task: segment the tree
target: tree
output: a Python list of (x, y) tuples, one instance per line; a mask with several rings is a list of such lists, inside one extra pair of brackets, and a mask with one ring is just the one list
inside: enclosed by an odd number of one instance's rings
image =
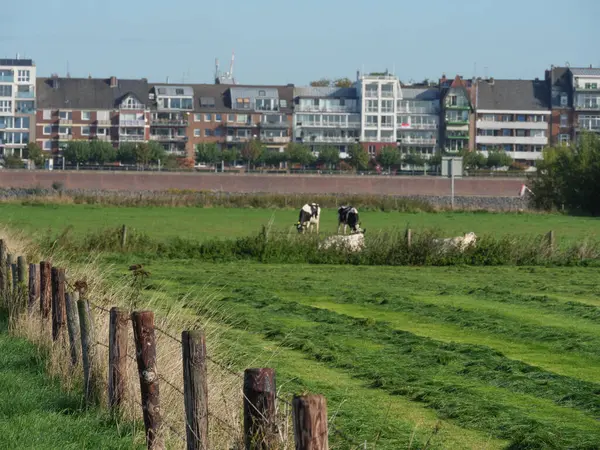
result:
[(178, 161), (178, 166), (183, 169), (193, 169), (194, 167), (194, 159), (187, 157), (183, 158), (179, 158)]
[(481, 153), (477, 151), (468, 151), (468, 150), (463, 153), (463, 166), (467, 169), (480, 169), (486, 166), (487, 160), (485, 156)]
[(377, 156), (377, 161), (383, 166), (388, 168), (388, 171), (391, 171), (391, 167), (399, 163), (401, 158), (400, 152), (397, 147), (391, 146), (385, 146), (380, 152)]
[(425, 165), (427, 161), (426, 160), (421, 153), (415, 152), (411, 152), (407, 154), (406, 154), (404, 158), (404, 163), (411, 166), (411, 170), (415, 168), (416, 167), (424, 166)]
[(331, 80), (326, 78), (322, 78), (322, 79), (310, 82), (310, 86), (315, 87), (329, 87), (331, 84)]
[(534, 194), (532, 201), (539, 208), (548, 209), (565, 207), (572, 212), (587, 214), (596, 216), (600, 215), (600, 182), (600, 138), (590, 133), (580, 135), (576, 148), (563, 146), (545, 149), (543, 153), (543, 159), (536, 163), (537, 170), (530, 178), (530, 187)]
[(108, 142), (95, 140), (90, 143), (90, 160), (101, 165), (107, 162), (116, 161), (117, 153), (113, 146)]
[(197, 145), (196, 150), (196, 162), (200, 163), (215, 164), (221, 161), (222, 159), (221, 151), (219, 149), (216, 143), (202, 143)]
[(347, 162), (356, 170), (364, 170), (368, 168), (370, 156), (361, 144), (352, 144), (348, 150), (348, 155)]
[(44, 161), (45, 157), (42, 148), (38, 144), (31, 142), (26, 145), (26, 158), (34, 162), (37, 167), (41, 167), (44, 165)]
[(506, 152), (502, 151), (489, 151), (486, 166), (490, 168), (498, 168), (503, 167), (510, 166), (513, 160)]
[(222, 160), (227, 163), (230, 164), (240, 159), (240, 153), (238, 149), (236, 148), (230, 148), (232, 149), (224, 150), (222, 152)]
[(352, 87), (352, 82), (349, 78), (345, 77), (337, 79), (334, 82), (334, 86), (340, 88), (347, 88)]
[(116, 153), (116, 160), (124, 164), (132, 164), (136, 162), (136, 151), (137, 145), (133, 143), (129, 142), (124, 142), (126, 143), (121, 144), (118, 149)]
[(442, 152), (439, 150), (435, 152), (435, 153), (431, 158), (429, 161), (430, 165), (435, 166), (441, 166), (442, 160)]
[(135, 147), (135, 159), (136, 163), (145, 166), (149, 165), (151, 163), (158, 163), (159, 159), (163, 164), (167, 156), (165, 151), (161, 144), (155, 141), (148, 141), (150, 142), (137, 144)]
[(88, 162), (90, 159), (90, 147), (89, 142), (85, 141), (73, 141), (69, 142), (63, 152), (63, 156), (65, 160), (73, 164), (80, 164)]
[(260, 157), (262, 153), (263, 146), (260, 140), (252, 139), (242, 147), (241, 153), (241, 157), (248, 165), (255, 164)]
[(292, 163), (298, 163), (304, 168), (305, 166), (314, 162), (315, 158), (312, 152), (306, 145), (294, 143), (288, 144), (287, 155), (287, 160)]
[(278, 150), (271, 150), (264, 148), (260, 159), (261, 159), (263, 163), (271, 167), (280, 165), (280, 163), (285, 161), (286, 155), (285, 153)]
[(167, 155), (161, 159), (162, 165), (165, 169), (171, 169), (171, 170), (179, 168), (179, 162), (177, 156), (173, 154), (169, 154)]
[(340, 153), (338, 148), (331, 146), (326, 146), (319, 150), (318, 160), (319, 162), (327, 165), (330, 169), (336, 167), (340, 160)]
[(23, 169), (24, 165), (22, 159), (20, 158), (16, 155), (13, 154), (11, 155), (4, 156), (4, 166), (8, 168), (15, 169)]

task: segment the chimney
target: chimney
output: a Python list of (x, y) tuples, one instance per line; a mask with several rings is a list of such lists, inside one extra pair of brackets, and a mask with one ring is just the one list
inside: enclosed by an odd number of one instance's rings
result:
[(495, 78), (491, 77), (489, 79), (489, 84), (494, 85), (494, 79)]
[(58, 74), (54, 73), (53, 73), (51, 77), (50, 86), (51, 84), (52, 89), (56, 90), (59, 86)]
[(118, 81), (116, 77), (115, 76), (111, 76), (110, 79), (110, 87), (113, 88), (117, 87), (118, 83)]

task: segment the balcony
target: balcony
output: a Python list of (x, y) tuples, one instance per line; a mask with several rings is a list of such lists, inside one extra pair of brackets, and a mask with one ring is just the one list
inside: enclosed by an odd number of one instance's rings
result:
[(323, 136), (311, 136), (307, 138), (303, 138), (303, 142), (312, 143), (340, 143), (344, 144), (349, 143), (355, 143), (359, 137), (344, 137), (338, 136), (334, 137), (328, 136), (327, 137)]
[(365, 93), (365, 98), (377, 98), (379, 97), (378, 92), (377, 90), (366, 90)]
[(119, 122), (119, 126), (122, 127), (136, 127), (140, 128), (140, 127), (144, 128), (146, 124), (145, 120), (141, 119), (143, 120), (120, 120)]
[(135, 134), (130, 135), (124, 134), (120, 134), (119, 137), (119, 141), (126, 142), (141, 142), (146, 140), (144, 135), (133, 135)]
[(286, 121), (284, 122), (261, 122), (257, 125), (261, 128), (269, 128), (274, 129), (272, 128), (281, 129), (286, 129), (290, 128), (290, 123)]
[(350, 122), (346, 123), (344, 122), (340, 123), (318, 122), (308, 122), (304, 121), (297, 123), (297, 126), (308, 128), (328, 128), (345, 129), (349, 128), (350, 129), (360, 129), (360, 122)]
[(504, 122), (500, 121), (488, 121), (478, 120), (476, 123), (477, 128), (486, 130), (489, 129), (493, 130), (508, 129), (520, 129), (541, 130), (545, 130), (549, 127), (547, 122), (533, 122), (511, 121)]
[(68, 140), (72, 140), (73, 136), (70, 134), (59, 134), (59, 140), (63, 140), (61, 141)]
[[(509, 151), (504, 152), (514, 160), (539, 160), (543, 159), (543, 153), (541, 152), (523, 151), (525, 152)], [(480, 153), (487, 157), (488, 155), (488, 151), (480, 151)]]
[(247, 122), (227, 122), (223, 125), (228, 128), (253, 128), (258, 126), (259, 125), (253, 122), (249, 121)]
[(69, 125), (73, 123), (72, 120), (73, 119), (67, 119), (59, 118), (58, 120), (61, 126), (62, 125)]
[(476, 144), (494, 144), (499, 145), (510, 144), (533, 145), (548, 145), (548, 138), (544, 136), (545, 137), (518, 136), (476, 136)]
[(35, 93), (32, 91), (22, 92), (24, 91), (17, 91), (16, 94), (16, 98), (23, 99), (31, 99), (35, 98)]
[(467, 119), (462, 119), (452, 118), (446, 117), (446, 124), (449, 126), (462, 126), (469, 125), (469, 120)]
[(391, 137), (382, 137), (378, 140), (381, 142), (396, 142), (396, 140), (393, 136)]
[(393, 129), (394, 127), (394, 123), (382, 123), (381, 126), (382, 129)]
[(261, 137), (262, 142), (269, 143), (281, 144), (285, 144), (290, 142), (290, 137)]
[(470, 137), (468, 132), (447, 132), (446, 134), (446, 138), (449, 139), (459, 139), (468, 140), (469, 138)]
[(153, 126), (161, 126), (165, 127), (180, 126), (187, 126), (189, 122), (185, 119), (151, 119), (150, 121), (150, 125)]
[(445, 107), (445, 109), (454, 110), (469, 110), (471, 106), (467, 105), (456, 105), (446, 104)]
[(36, 111), (35, 108), (30, 108), (20, 107), (16, 107), (18, 108), (14, 111), (18, 114), (35, 114)]
[(575, 106), (575, 110), (589, 111), (593, 111), (600, 110), (600, 103), (590, 103), (586, 104), (576, 104)]
[(407, 128), (419, 130), (435, 130), (439, 128), (438, 124), (417, 123), (412, 123), (407, 127), (401, 127), (401, 124), (397, 124), (399, 128)]
[(358, 113), (357, 107), (351, 106), (302, 106), (298, 105), (295, 110), (297, 112), (311, 112), (334, 113)]
[(0, 75), (0, 82), (10, 83), (14, 83), (14, 75), (10, 74), (12, 75)]
[(225, 141), (231, 143), (246, 143), (250, 141), (251, 137), (249, 136), (226, 136)]
[[(112, 125), (112, 121), (110, 120), (97, 120), (96, 123), (99, 126), (110, 126)], [(59, 121), (60, 122), (62, 123), (62, 121), (60, 118)]]
[(411, 107), (403, 105), (399, 106), (398, 105), (397, 112), (399, 113), (422, 114), (436, 114), (436, 116), (439, 112), (439, 109), (435, 107), (430, 108), (424, 107)]
[(151, 140), (167, 142), (172, 142), (170, 141), (179, 142), (185, 142), (188, 140), (187, 136), (175, 135), (151, 135), (150, 138)]
[(395, 92), (391, 91), (382, 90), (381, 93), (381, 97), (384, 98), (394, 98), (394, 93)]
[(400, 140), (400, 144), (407, 145), (433, 145), (437, 144), (437, 139), (435, 138), (424, 138), (406, 137), (402, 137)]

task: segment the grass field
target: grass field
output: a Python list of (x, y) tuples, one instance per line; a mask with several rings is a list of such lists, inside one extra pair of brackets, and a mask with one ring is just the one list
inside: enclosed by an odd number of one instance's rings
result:
[(106, 415), (94, 410), (87, 412), (83, 411), (80, 396), (63, 392), (58, 383), (47, 378), (44, 374), (44, 364), (33, 345), (19, 338), (9, 337), (6, 331), (6, 316), (0, 316), (0, 396), (0, 449), (64, 449), (124, 449), (145, 448), (145, 445), (136, 444), (131, 435), (132, 427), (123, 423), (118, 430)]
[[(272, 219), (275, 227), (290, 229), (298, 219), (296, 210), (278, 210), (227, 208), (175, 208), (159, 207), (137, 208), (91, 206), (85, 205), (54, 205), (26, 206), (11, 204), (0, 204), (1, 221), (15, 228), (37, 233), (49, 230), (60, 232), (68, 226), (73, 226), (73, 233), (80, 236), (92, 230), (115, 227), (125, 224), (145, 232), (152, 237), (163, 239), (178, 237), (202, 241), (211, 238), (227, 238), (247, 235), (255, 233)], [(509, 234), (538, 235), (554, 230), (559, 239), (568, 240), (591, 238), (600, 239), (600, 218), (577, 218), (560, 215), (521, 214), (461, 213), (424, 213), (370, 212), (361, 212), (362, 227), (374, 231), (380, 229), (409, 227), (417, 230), (425, 228), (438, 228), (448, 235), (453, 236), (472, 231), (478, 234)], [(335, 210), (324, 210), (322, 214), (321, 229), (323, 233), (334, 233), (337, 228), (337, 216)]]

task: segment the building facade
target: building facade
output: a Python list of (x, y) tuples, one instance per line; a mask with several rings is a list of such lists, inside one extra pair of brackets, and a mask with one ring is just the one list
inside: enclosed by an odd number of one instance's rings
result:
[(36, 142), (47, 152), (57, 154), (70, 142), (74, 140), (90, 141), (94, 139), (109, 142), (116, 147), (125, 142), (144, 142), (149, 139), (150, 133), (148, 98), (148, 84), (146, 80), (118, 80), (115, 76), (109, 79), (87, 78), (82, 79), (53, 77), (47, 78), (37, 78)]
[(570, 68), (571, 82), (573, 93), (573, 107), (575, 115), (574, 121), (575, 137), (584, 132), (600, 133), (600, 69), (596, 68)]
[(192, 87), (188, 86), (164, 85), (153, 85), (150, 90), (149, 98), (151, 102), (150, 125), (150, 139), (159, 143), (167, 153), (182, 157), (187, 157), (189, 152), (188, 143), (189, 139), (187, 130), (188, 130), (190, 116), (194, 108), (194, 92)]
[(550, 70), (546, 70), (545, 77), (547, 87), (550, 98), (550, 108), (551, 112), (549, 126), (549, 141), (551, 145), (569, 145), (575, 138), (575, 116), (573, 108), (573, 99), (572, 78), (569, 68), (565, 67), (556, 67), (552, 66)]
[(397, 145), (398, 115), (398, 106), (403, 97), (400, 83), (397, 77), (387, 74), (382, 75), (362, 75), (355, 84), (361, 110), (361, 119), (360, 140), (371, 156), (375, 156), (378, 151), (384, 146)]
[(476, 140), (477, 150), (487, 155), (489, 151), (504, 151), (514, 160), (531, 166), (542, 157), (542, 150), (549, 144), (550, 122), (551, 115), (550, 106), (550, 100), (545, 82), (538, 80), (490, 80), (478, 80), (475, 87), (476, 93)]
[(0, 156), (16, 155), (22, 158), (25, 156), (23, 150), (30, 141), (35, 141), (36, 82), (36, 68), (34, 62), (29, 59), (0, 59)]
[(397, 140), (400, 151), (404, 154), (413, 153), (419, 153), (426, 158), (430, 158), (438, 149), (440, 129), (440, 92), (438, 87), (420, 87), (402, 86), (403, 98), (398, 101), (397, 120)]
[(317, 153), (324, 146), (332, 146), (338, 148), (341, 156), (345, 157), (349, 146), (360, 141), (361, 119), (359, 99), (355, 88), (319, 87), (302, 87), (294, 89), (294, 141), (308, 145), (312, 151)]
[(453, 81), (449, 80), (445, 76), (440, 79), (442, 130), (440, 147), (447, 153), (458, 153), (467, 150), (473, 150), (474, 146), (473, 142), (474, 128), (472, 119), (474, 110), (471, 97), (471, 92), (472, 80), (463, 80), (458, 74)]

